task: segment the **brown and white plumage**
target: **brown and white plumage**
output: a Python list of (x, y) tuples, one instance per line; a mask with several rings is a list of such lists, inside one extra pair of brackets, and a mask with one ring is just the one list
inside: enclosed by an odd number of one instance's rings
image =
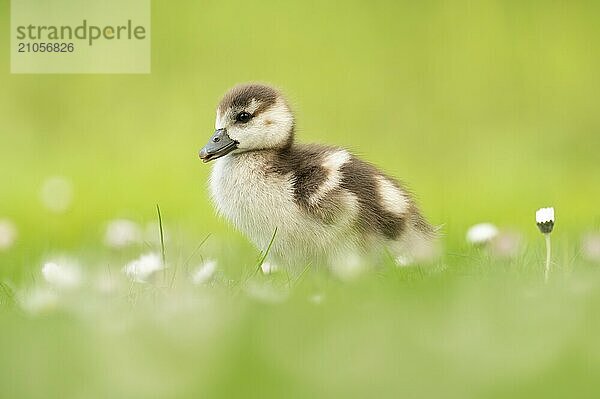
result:
[(378, 248), (387, 247), (401, 259), (419, 258), (430, 250), (434, 232), (419, 210), (409, 193), (395, 180), (373, 166), (341, 148), (312, 144), (298, 144), (294, 142), (294, 118), (286, 100), (278, 91), (266, 85), (248, 84), (235, 87), (225, 94), (217, 109), (216, 132), (199, 154), (206, 161), (216, 159), (210, 180), (212, 197), (218, 212), (229, 220), (261, 249), (266, 248), (276, 228), (278, 233), (270, 251), (275, 260), (286, 263), (335, 262), (347, 256), (368, 252)]

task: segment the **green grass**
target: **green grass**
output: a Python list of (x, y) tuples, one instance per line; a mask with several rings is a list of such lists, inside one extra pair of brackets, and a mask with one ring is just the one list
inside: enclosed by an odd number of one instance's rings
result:
[[(199, 264), (207, 251), (193, 246), (179, 250), (180, 243), (168, 241), (165, 251), (169, 268), (149, 283), (129, 283), (118, 267), (122, 254), (105, 254), (105, 261), (85, 263), (86, 277), (82, 286), (72, 290), (52, 289), (37, 271), (23, 285), (1, 284), (0, 386), (6, 397), (221, 397), (439, 397), (561, 397), (577, 391), (577, 397), (592, 396), (599, 389), (595, 376), (600, 371), (597, 310), (600, 297), (600, 271), (558, 240), (549, 283), (544, 283), (544, 247), (541, 235), (514, 259), (496, 259), (484, 248), (467, 249), (461, 254), (448, 254), (436, 264), (399, 268), (387, 261), (354, 281), (342, 282), (326, 272), (311, 268), (294, 281), (283, 271), (271, 275), (247, 274), (252, 270), (257, 252), (235, 244), (222, 248), (217, 272), (210, 281), (197, 287), (190, 283), (191, 264)], [(35, 287), (48, 288), (58, 296), (54, 303), (33, 313), (18, 304)], [(94, 282), (99, 272), (112, 277), (114, 292), (99, 292)], [(153, 249), (160, 254), (160, 242)]]

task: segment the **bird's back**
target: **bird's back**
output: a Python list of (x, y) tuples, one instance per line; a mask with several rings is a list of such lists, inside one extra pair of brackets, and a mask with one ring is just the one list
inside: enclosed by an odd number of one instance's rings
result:
[(307, 145), (297, 144), (286, 150), (278, 152), (272, 163), (272, 169), (281, 174), (292, 173), (294, 201), (308, 213), (326, 223), (331, 223), (348, 213), (356, 213), (355, 229), (363, 235), (376, 235), (388, 240), (399, 239), (407, 229), (414, 229), (426, 235), (433, 234), (433, 230), (420, 212), (410, 193), (396, 180), (390, 177), (371, 164), (351, 154), (346, 149), (312, 144)]

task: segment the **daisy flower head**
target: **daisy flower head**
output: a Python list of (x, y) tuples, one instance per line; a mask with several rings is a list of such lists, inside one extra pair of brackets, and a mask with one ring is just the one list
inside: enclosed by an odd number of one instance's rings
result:
[(546, 208), (542, 208), (536, 211), (536, 222), (538, 227), (543, 234), (548, 234), (552, 232), (555, 222), (555, 212), (553, 207), (548, 207)]
[(483, 245), (488, 243), (494, 239), (498, 234), (498, 228), (494, 225), (490, 223), (479, 223), (469, 228), (466, 235), (466, 239), (470, 244), (475, 245)]
[(278, 271), (279, 271), (279, 267), (277, 264), (270, 262), (266, 261), (261, 264), (261, 270), (263, 274), (268, 275), (272, 274)]
[(51, 261), (44, 263), (41, 270), (44, 280), (51, 285), (60, 288), (68, 289), (75, 288), (81, 285), (82, 279), (81, 269), (75, 263), (64, 260), (59, 261)]
[(146, 282), (158, 271), (164, 269), (164, 266), (160, 256), (156, 253), (149, 253), (143, 255), (136, 259), (130, 262), (124, 267), (123, 272), (131, 279), (136, 282)]
[(207, 261), (198, 266), (192, 274), (192, 282), (197, 285), (200, 285), (208, 282), (212, 279), (217, 267), (217, 262), (213, 260), (207, 260)]
[(536, 210), (536, 222), (539, 229), (545, 236), (546, 248), (546, 256), (545, 271), (544, 278), (547, 283), (550, 274), (551, 258), (551, 242), (550, 233), (552, 232), (555, 222), (555, 212), (553, 207), (548, 207)]

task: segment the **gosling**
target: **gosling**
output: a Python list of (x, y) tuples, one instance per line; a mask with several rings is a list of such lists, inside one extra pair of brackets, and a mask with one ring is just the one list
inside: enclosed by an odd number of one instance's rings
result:
[(217, 212), (226, 218), (262, 251), (270, 245), (269, 260), (278, 265), (334, 264), (370, 254), (392, 254), (400, 266), (432, 256), (436, 232), (423, 216), (409, 192), (393, 178), (342, 148), (313, 144), (296, 144), (295, 139), (295, 119), (287, 100), (277, 89), (263, 84), (244, 84), (231, 88), (218, 104), (214, 134), (198, 154), (204, 162), (215, 161), (210, 178), (210, 190)]

